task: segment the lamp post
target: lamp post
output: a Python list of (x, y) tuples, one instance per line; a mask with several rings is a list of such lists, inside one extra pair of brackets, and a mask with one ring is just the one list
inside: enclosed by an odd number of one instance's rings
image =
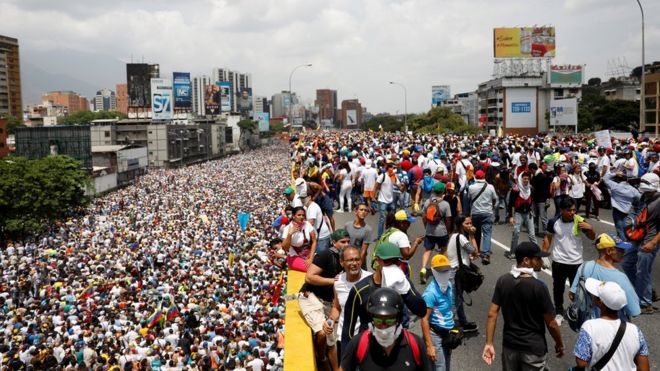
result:
[(406, 135), (408, 131), (407, 118), (407, 91), (406, 86), (398, 82), (390, 81), (389, 84), (397, 85), (403, 88), (404, 94), (404, 131)]
[(294, 72), (298, 69), (302, 67), (310, 67), (313, 65), (310, 63), (306, 64), (303, 64), (299, 65), (292, 69), (292, 70), (289, 77), (289, 104), (288, 111), (289, 119), (291, 119), (291, 128), (293, 127), (292, 112), (292, 79)]
[[(640, 106), (640, 132), (643, 132), (645, 129), (645, 32), (644, 11), (640, 0), (637, 0), (640, 9), (641, 15), (642, 44), (642, 63), (641, 67)], [(658, 134), (658, 125), (655, 125), (655, 131), (656, 137)]]

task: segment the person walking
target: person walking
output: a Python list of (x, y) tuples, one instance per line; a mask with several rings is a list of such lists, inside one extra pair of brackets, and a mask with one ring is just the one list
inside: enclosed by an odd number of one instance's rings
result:
[(518, 244), (521, 227), (524, 226), (527, 228), (529, 240), (533, 243), (537, 244), (536, 236), (534, 232), (534, 219), (532, 213), (532, 207), (533, 201), (531, 195), (530, 177), (529, 173), (522, 173), (518, 178), (520, 183), (513, 187), (510, 193), (508, 214), (511, 215), (509, 222), (513, 227), (512, 235), (511, 250), (504, 254), (509, 259), (515, 258), (515, 248)]
[(630, 214), (636, 211), (635, 207), (639, 202), (641, 196), (640, 192), (626, 181), (625, 176), (621, 173), (608, 173), (603, 177), (603, 181), (609, 190), (610, 200), (612, 208), (612, 215), (615, 226), (616, 232), (620, 239), (625, 240), (626, 217)]
[(486, 341), (482, 354), (482, 358), (488, 365), (492, 365), (495, 360), (495, 349), (493, 344), (498, 314), (502, 311), (504, 325), (501, 357), (503, 370), (534, 370), (543, 371), (547, 369), (547, 346), (545, 338), (545, 329), (547, 328), (555, 342), (555, 355), (560, 358), (564, 355), (564, 346), (559, 327), (555, 320), (555, 315), (547, 286), (542, 281), (537, 279), (536, 275), (541, 269), (543, 263), (541, 258), (550, 255), (542, 251), (537, 245), (530, 242), (524, 242), (516, 247), (516, 263), (509, 272), (501, 276), (497, 281), (488, 314)]
[(352, 192), (353, 184), (352, 175), (351, 169), (347, 162), (344, 161), (340, 163), (339, 168), (340, 169), (337, 175), (337, 181), (340, 187), (339, 196), (339, 208), (338, 212), (343, 214), (345, 205), (346, 203), (348, 212), (351, 212), (352, 208)]
[(369, 209), (365, 203), (359, 202), (361, 203), (356, 204), (354, 209), (355, 215), (354, 220), (346, 222), (344, 226), (350, 237), (350, 245), (354, 246), (360, 250), (360, 255), (362, 260), (361, 264), (363, 269), (366, 269), (366, 263), (369, 244), (374, 240), (371, 226), (366, 223), (365, 219), (369, 213)]
[(420, 273), (420, 283), (424, 285), (429, 278), (426, 267), (431, 257), (432, 252), (436, 247), (440, 253), (444, 253), (447, 246), (449, 235), (451, 232), (451, 220), (452, 216), (450, 206), (448, 202), (444, 201), (445, 184), (441, 182), (436, 182), (433, 187), (433, 196), (426, 201), (423, 207), (423, 223), (425, 227), (425, 231), (424, 246), (425, 250), (422, 257), (422, 267)]
[(572, 168), (572, 171), (568, 178), (570, 183), (569, 188), (568, 196), (574, 199), (576, 206), (576, 214), (579, 214), (580, 207), (584, 196), (585, 188), (585, 181), (584, 177), (582, 173), (582, 168), (579, 163), (575, 163)]
[(443, 345), (443, 341), (454, 327), (453, 304), (453, 286), (450, 281), (451, 267), (448, 259), (445, 255), (439, 254), (433, 257), (431, 264), (432, 274), (433, 278), (423, 293), (423, 297), (427, 306), (426, 314), (422, 319), (421, 326), (424, 340), (430, 360), (434, 362), (436, 371), (449, 371), (450, 367), (451, 349)]
[(537, 169), (537, 165), (533, 163), (529, 165), (530, 171), (532, 175), (530, 182), (532, 189), (533, 213), (535, 217), (534, 220), (534, 227), (535, 235), (542, 237), (547, 225), (548, 220), (547, 211), (549, 205), (548, 201), (550, 197), (550, 183), (551, 181), (547, 174), (548, 166), (545, 161), (541, 161)]
[(476, 259), (479, 255), (474, 234), (476, 229), (473, 227), (471, 217), (467, 216), (460, 216), (456, 218), (459, 226), (457, 231), (450, 236), (446, 254), (449, 260), (451, 268), (450, 280), (453, 288), (453, 299), (454, 309), (460, 325), (464, 332), (476, 332), (478, 328), (477, 324), (468, 320), (465, 311), (463, 303), (463, 290), (460, 282), (454, 278), (460, 266), (459, 261), (459, 252), (463, 265), (469, 266), (472, 259)]
[[(596, 220), (600, 220), (599, 215), (599, 206), (600, 202), (594, 193), (594, 189), (598, 188), (597, 192), (600, 192), (599, 187), (601, 180), (600, 174), (597, 170), (597, 164), (594, 162), (590, 162), (588, 166), (588, 170), (584, 173), (585, 181), (585, 216), (588, 220), (592, 212)], [(601, 193), (601, 200), (602, 198), (602, 191)]]
[(381, 173), (377, 177), (375, 190), (379, 213), (378, 230), (378, 238), (382, 235), (384, 230), (386, 217), (387, 213), (394, 212), (394, 189), (397, 185), (398, 180), (394, 172), (392, 163), (386, 163), (385, 167)]
[(494, 218), (493, 210), (498, 199), (497, 193), (492, 185), (488, 184), (485, 180), (485, 173), (480, 170), (475, 173), (476, 182), (468, 187), (468, 196), (471, 202), (471, 213), (472, 221), (476, 229), (476, 239), (481, 256), (482, 264), (486, 265), (490, 264), (491, 246), (491, 237)]

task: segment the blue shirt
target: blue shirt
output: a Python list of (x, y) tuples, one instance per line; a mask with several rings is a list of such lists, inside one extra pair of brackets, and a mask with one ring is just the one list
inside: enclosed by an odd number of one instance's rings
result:
[(452, 329), (454, 325), (452, 306), (453, 306), (453, 288), (450, 281), (446, 292), (442, 292), (435, 279), (432, 279), (430, 284), (426, 288), (423, 294), (423, 298), (428, 308), (432, 310), (429, 320), (430, 325), (446, 329)]
[(631, 210), (634, 203), (638, 202), (641, 196), (638, 190), (626, 182), (617, 183), (611, 179), (616, 175), (608, 172), (603, 179), (610, 191), (611, 195), (611, 200), (612, 206), (623, 213), (629, 213)]

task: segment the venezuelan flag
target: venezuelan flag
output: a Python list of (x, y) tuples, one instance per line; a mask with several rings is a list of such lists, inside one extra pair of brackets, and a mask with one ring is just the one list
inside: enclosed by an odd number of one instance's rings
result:
[(148, 327), (152, 327), (156, 325), (163, 317), (163, 314), (161, 308), (159, 308), (155, 311), (149, 316), (147, 320), (148, 324)]
[(180, 313), (178, 308), (172, 301), (167, 311), (166, 316), (166, 320), (169, 321), (170, 321), (177, 317), (179, 314)]
[(92, 296), (95, 290), (95, 286), (94, 285), (90, 285), (92, 286), (87, 287), (78, 297), (79, 300), (83, 300), (88, 298)]
[(273, 295), (271, 299), (271, 304), (276, 306), (278, 302), (284, 285), (283, 278), (284, 273), (282, 272), (274, 288)]

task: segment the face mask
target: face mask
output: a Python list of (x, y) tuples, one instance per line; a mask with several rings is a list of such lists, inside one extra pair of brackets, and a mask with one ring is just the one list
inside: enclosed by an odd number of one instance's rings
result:
[(384, 329), (374, 327), (372, 323), (369, 323), (369, 328), (378, 343), (383, 347), (388, 347), (393, 345), (395, 341), (402, 332), (402, 326), (398, 325), (391, 326)]
[(440, 287), (443, 292), (447, 292), (448, 286), (450, 275), (450, 271), (442, 272), (438, 272), (434, 269), (432, 269), (433, 276), (436, 282)]
[(523, 273), (528, 274), (534, 277), (535, 278), (537, 278), (537, 272), (532, 268), (517, 267), (516, 265), (513, 265), (511, 270), (510, 273), (515, 277), (513, 278), (517, 278)]

